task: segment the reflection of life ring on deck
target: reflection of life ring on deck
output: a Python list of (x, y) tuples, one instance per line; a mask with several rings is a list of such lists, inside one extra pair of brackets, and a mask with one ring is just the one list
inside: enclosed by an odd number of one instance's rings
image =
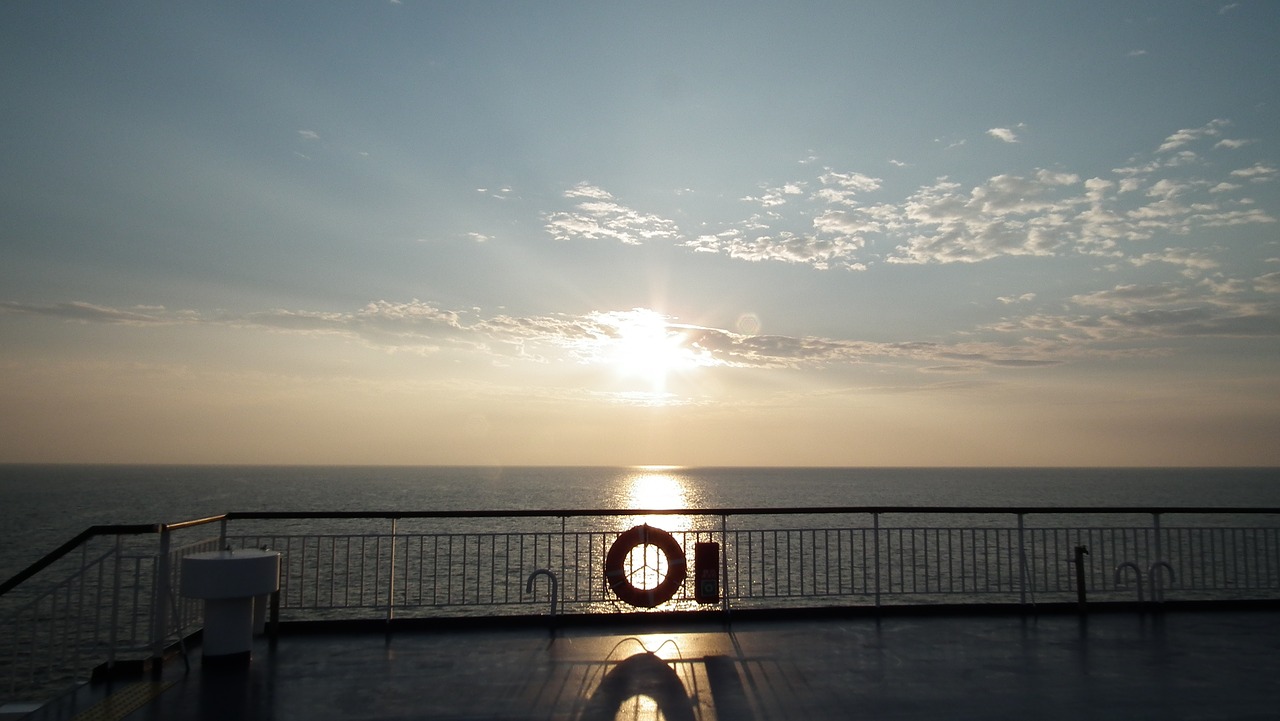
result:
[[(661, 529), (640, 524), (619, 535), (610, 548), (605, 561), (605, 578), (613, 592), (623, 601), (637, 607), (653, 608), (671, 599), (684, 582), (686, 575), (686, 558), (682, 547), (671, 534)], [(667, 572), (661, 583), (651, 589), (641, 589), (631, 583), (625, 568), (628, 557), (636, 547), (647, 544), (655, 546), (665, 555), (667, 563)]]
[(655, 702), (662, 717), (671, 721), (693, 721), (695, 717), (690, 696), (676, 671), (666, 661), (648, 652), (634, 655), (620, 662), (606, 675), (588, 701), (579, 717), (580, 721), (614, 720), (624, 703), (637, 696), (647, 696)]

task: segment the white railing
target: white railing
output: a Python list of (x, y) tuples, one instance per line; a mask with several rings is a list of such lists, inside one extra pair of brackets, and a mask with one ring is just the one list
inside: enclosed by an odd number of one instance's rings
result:
[(172, 592), (177, 586), (178, 559), (185, 554), (216, 548), (216, 538), (177, 545), (184, 524), (131, 526), (98, 526), (89, 529), (0, 586), (0, 704), (14, 700), (40, 699), (87, 679), (93, 670), (109, 671), (120, 665), (136, 665), (163, 656), (168, 648), (203, 624), (201, 606)]
[[(0, 587), (0, 701), (45, 697), (101, 668), (159, 658), (202, 624), (202, 605), (177, 595), (182, 555), (225, 547), (271, 548), (283, 554), (278, 611), (283, 621), (542, 615), (548, 612), (552, 583), (528, 583), (534, 571), (553, 574), (561, 614), (794, 609), (820, 606), (881, 607), (933, 604), (1018, 604), (1026, 607), (1079, 602), (1280, 600), (1280, 509), (1108, 509), (844, 508), (840, 509), (728, 509), (697, 511), (583, 511), (435, 513), (241, 513), (166, 525), (92, 528)], [(604, 562), (621, 531), (641, 523), (668, 530), (688, 563), (687, 578), (656, 608), (636, 608), (621, 601), (604, 575)], [(643, 544), (645, 555), (629, 558), (626, 575), (639, 587), (654, 585), (670, 571), (670, 558)], [(714, 602), (698, 598), (694, 550), (699, 543), (719, 544), (710, 572), (716, 586)], [(632, 563), (651, 565), (649, 581), (633, 573)]]
[[(660, 610), (709, 608), (695, 601), (692, 563), (694, 544), (711, 541), (720, 545), (719, 608), (723, 610), (824, 605), (872, 605), (1013, 603), (1026, 605), (1077, 601), (1081, 589), (1094, 602), (1139, 600), (1133, 574), (1118, 578), (1115, 569), (1126, 562), (1141, 568), (1141, 583), (1159, 583), (1162, 600), (1238, 600), (1280, 598), (1280, 526), (1275, 515), (1249, 514), (1260, 526), (1225, 525), (1240, 520), (1239, 514), (1180, 514), (1183, 518), (1212, 525), (1160, 526), (1165, 512), (1145, 514), (1150, 525), (1105, 525), (1107, 513), (1089, 512), (1087, 525), (1032, 525), (1032, 519), (1062, 520), (1063, 511), (970, 512), (966, 510), (752, 512), (656, 513), (644, 517), (654, 526), (687, 527), (672, 533), (690, 562), (689, 578)], [(569, 614), (635, 611), (612, 592), (603, 574), (603, 562), (620, 529), (617, 516), (635, 513), (604, 516), (548, 516), (522, 531), (465, 530), (468, 523), (484, 526), (488, 517), (459, 517), (370, 519), (382, 532), (321, 533), (302, 529), (288, 534), (236, 533), (232, 522), (223, 541), (234, 546), (275, 548), (284, 555), (280, 608), (285, 619), (527, 614), (530, 604), (547, 604), (546, 587), (525, 590), (528, 574), (547, 568), (558, 578), (560, 607)], [(1074, 550), (1084, 546), (1084, 589), (1077, 583)], [(956, 527), (964, 516), (987, 516), (982, 527)], [(764, 520), (794, 522), (785, 526), (757, 527)], [(411, 519), (439, 530), (406, 527)], [(830, 525), (831, 516), (841, 517), (848, 525)], [(1132, 524), (1134, 511), (1125, 511), (1121, 520)], [(610, 525), (611, 531), (573, 527)], [(310, 523), (338, 520), (312, 517)]]

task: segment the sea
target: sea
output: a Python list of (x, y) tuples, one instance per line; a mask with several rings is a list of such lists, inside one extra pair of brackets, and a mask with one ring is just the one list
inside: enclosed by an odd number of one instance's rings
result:
[(720, 468), (655, 466), (598, 467), (111, 465), (56, 465), (0, 464), (0, 580), (7, 579), (91, 525), (175, 522), (235, 511), (417, 511), (758, 508), (875, 506), (1088, 507), (1232, 507), (1280, 509), (1280, 468)]

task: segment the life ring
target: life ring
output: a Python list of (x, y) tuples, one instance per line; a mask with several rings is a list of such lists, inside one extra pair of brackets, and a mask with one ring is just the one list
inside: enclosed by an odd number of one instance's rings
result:
[[(605, 580), (620, 600), (637, 607), (653, 608), (671, 599), (683, 584), (686, 577), (686, 558), (680, 543), (670, 534), (664, 530), (646, 525), (638, 525), (619, 535), (609, 549), (605, 562)], [(647, 544), (655, 546), (665, 555), (667, 563), (667, 572), (661, 583), (651, 589), (641, 589), (632, 584), (627, 576), (625, 565), (627, 558), (636, 547)]]

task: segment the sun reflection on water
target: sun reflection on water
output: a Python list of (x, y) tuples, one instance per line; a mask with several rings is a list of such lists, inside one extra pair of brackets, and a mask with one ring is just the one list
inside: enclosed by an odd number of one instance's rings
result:
[(686, 506), (686, 496), (685, 487), (680, 478), (664, 468), (640, 467), (629, 480), (628, 504), (631, 509), (676, 509), (683, 510)]
[[(676, 466), (638, 466), (627, 480), (626, 507), (635, 510), (687, 510), (693, 502), (696, 506), (697, 494)], [(655, 588), (667, 574), (667, 560), (655, 546), (644, 544), (632, 551), (627, 561), (628, 577), (631, 583), (641, 589)], [(632, 515), (624, 519), (625, 527), (644, 524), (659, 528), (676, 536), (677, 540), (682, 540), (681, 532), (695, 530), (694, 517), (686, 514)]]

